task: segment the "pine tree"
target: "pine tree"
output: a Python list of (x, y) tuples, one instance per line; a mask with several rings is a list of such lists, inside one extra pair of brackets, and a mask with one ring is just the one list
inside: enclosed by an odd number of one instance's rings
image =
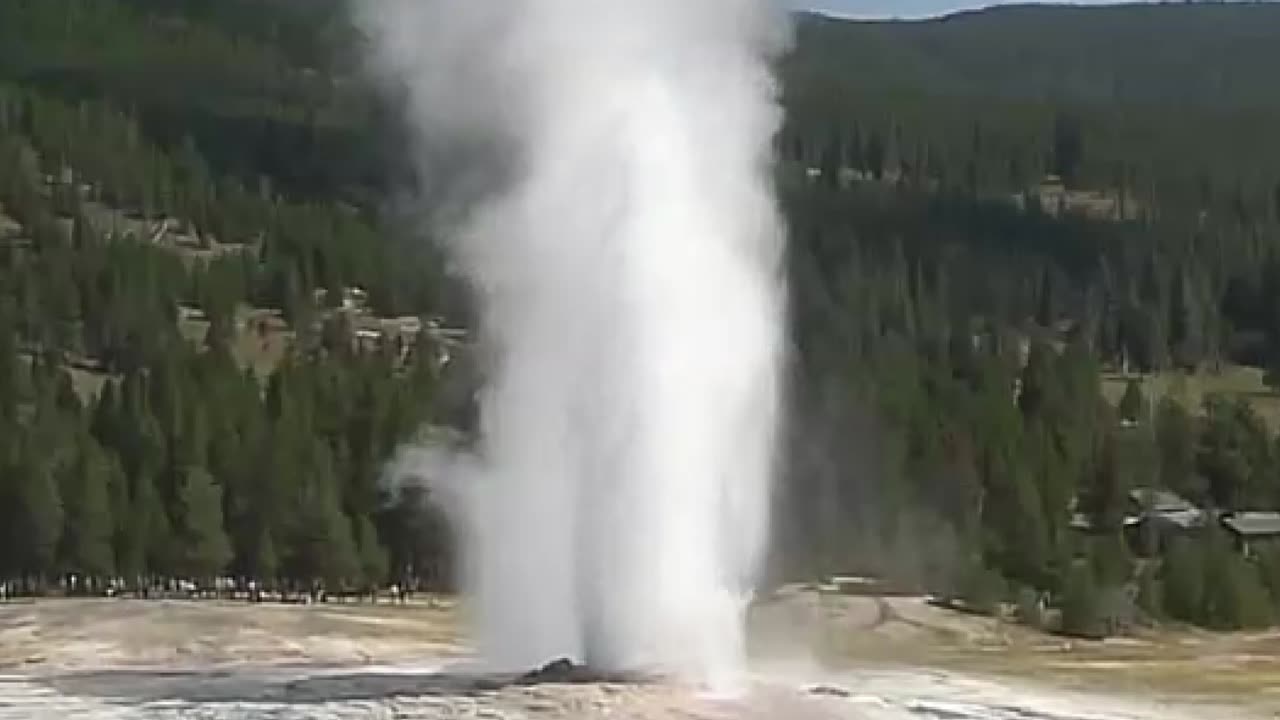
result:
[(223, 528), (222, 490), (207, 471), (201, 468), (187, 468), (180, 491), (179, 504), (180, 512), (179, 533), (183, 550), (182, 567), (190, 577), (205, 580), (217, 578), (225, 569), (232, 558), (232, 548)]
[(1122, 528), (1127, 508), (1129, 490), (1128, 479), (1120, 466), (1119, 439), (1114, 432), (1107, 432), (1102, 438), (1097, 456), (1094, 461), (1092, 482), (1088, 492), (1089, 507), (1095, 527), (1110, 533), (1119, 533)]
[(1264, 384), (1274, 392), (1280, 392), (1280, 353), (1274, 352), (1269, 356), (1265, 370), (1263, 380)]
[(425, 489), (411, 486), (402, 489), (392, 500), (390, 507), (383, 516), (381, 525), (390, 553), (391, 566), (395, 576), (405, 583), (413, 579), (427, 582), (437, 588), (445, 587), (450, 579), (448, 562), (451, 556), (450, 537), (446, 520)]
[(320, 490), (321, 497), (313, 499), (302, 517), (302, 528), (298, 546), (300, 576), (324, 581), (328, 586), (336, 588), (360, 576), (360, 562), (352, 535), (350, 522), (330, 496), (325, 498), (331, 491)]
[(388, 568), (388, 556), (380, 542), (373, 524), (367, 516), (360, 516), (355, 523), (355, 533), (363, 578), (365, 583), (372, 587), (377, 587), (387, 580)]
[(834, 189), (839, 188), (842, 163), (845, 153), (842, 140), (838, 133), (833, 133), (829, 139), (822, 154), (819, 167), (821, 171), (823, 183), (827, 186)]
[(270, 584), (279, 576), (280, 564), (272, 534), (269, 529), (264, 529), (259, 532), (255, 545), (251, 571), (254, 576)]
[(1221, 397), (1209, 397), (1205, 403), (1206, 420), (1197, 455), (1197, 466), (1208, 482), (1210, 500), (1218, 509), (1233, 510), (1249, 498), (1254, 470), (1254, 461), (1258, 459), (1250, 450), (1259, 433), (1258, 422), (1246, 401), (1233, 402)]
[(292, 577), (314, 581), (322, 581), (332, 588), (337, 588), (360, 577), (361, 561), (352, 532), (352, 523), (343, 511), (338, 496), (340, 488), (333, 470), (332, 456), (321, 442), (310, 443), (310, 471), (300, 479), (298, 510), (293, 520), (291, 536), (288, 544), (286, 569)]
[(1124, 587), (1133, 580), (1133, 563), (1129, 548), (1125, 538), (1119, 531), (1114, 533), (1091, 538), (1088, 545), (1092, 574), (1095, 580), (1102, 586), (1108, 588)]
[(11, 528), (11, 541), (19, 550), (19, 567), (24, 574), (35, 577), (46, 576), (53, 571), (59, 540), (63, 532), (64, 510), (56, 479), (47, 461), (26, 457), (18, 471), (17, 488), (17, 501), (14, 514), (16, 521)]
[(1043, 498), (1033, 478), (1026, 468), (1020, 466), (1012, 473), (1013, 500), (1009, 509), (1010, 515), (1005, 521), (1008, 534), (1005, 539), (1006, 561), (1004, 569), (1008, 577), (1036, 587), (1046, 587), (1049, 581), (1048, 572), (1051, 550), (1047, 533), (1048, 525), (1045, 519)]
[(1178, 401), (1166, 396), (1159, 403), (1156, 415), (1156, 439), (1159, 457), (1159, 475), (1162, 485), (1194, 501), (1203, 502), (1208, 489), (1203, 487), (1196, 471), (1196, 450), (1197, 438), (1192, 418)]
[(1154, 619), (1161, 619), (1164, 615), (1164, 607), (1163, 588), (1158, 575), (1152, 567), (1149, 566), (1137, 576), (1137, 589), (1136, 606), (1144, 613), (1147, 618)]
[(1205, 544), (1204, 583), (1204, 606), (1201, 622), (1211, 628), (1226, 630), (1261, 627), (1270, 624), (1272, 617), (1270, 598), (1255, 565), (1240, 556), (1222, 529), (1211, 527), (1203, 540)]
[(1269, 595), (1271, 602), (1271, 608), (1274, 617), (1280, 617), (1280, 548), (1265, 548), (1258, 555), (1258, 571)]
[(1206, 353), (1204, 330), (1205, 325), (1196, 284), (1188, 271), (1175, 274), (1175, 284), (1172, 290), (1170, 307), (1169, 338), (1173, 348), (1173, 358), (1178, 368), (1191, 372), (1199, 367)]
[(1030, 628), (1041, 629), (1044, 621), (1041, 606), (1041, 595), (1034, 588), (1022, 587), (1017, 594), (1017, 620)]
[(113, 448), (118, 447), (121, 427), (126, 421), (120, 411), (120, 404), (116, 394), (117, 383), (109, 379), (104, 385), (93, 408), (90, 429), (95, 439), (104, 447)]
[(16, 329), (7, 299), (0, 299), (0, 428), (15, 421), (18, 402), (19, 361), (15, 339)]
[(1031, 346), (1022, 375), (1018, 399), (1019, 406), (1027, 417), (1044, 416), (1053, 416), (1060, 412), (1063, 402), (1058, 381), (1054, 350), (1042, 343), (1036, 343)]
[(1062, 631), (1069, 635), (1091, 638), (1100, 638), (1106, 634), (1102, 621), (1100, 603), (1100, 594), (1093, 575), (1092, 569), (1088, 563), (1077, 563), (1070, 570), (1062, 599), (1061, 616)]
[(157, 489), (155, 477), (151, 475), (144, 475), (135, 479), (133, 503), (135, 522), (131, 536), (131, 547), (138, 547), (144, 562), (138, 566), (153, 573), (169, 575), (178, 572), (182, 563), (182, 546)]
[(1084, 140), (1080, 124), (1077, 118), (1065, 112), (1059, 112), (1054, 120), (1052, 153), (1054, 172), (1058, 175), (1069, 185), (1075, 185), (1079, 179), (1084, 156)]
[(1132, 379), (1127, 383), (1125, 392), (1120, 401), (1118, 411), (1121, 419), (1131, 423), (1139, 423), (1145, 416), (1145, 410), (1146, 402), (1142, 390), (1141, 381)]
[(883, 137), (879, 131), (872, 130), (868, 139), (865, 154), (866, 168), (875, 180), (879, 181), (884, 179), (887, 168), (888, 158), (888, 150)]
[(982, 614), (993, 615), (998, 611), (1001, 598), (1005, 590), (1005, 582), (999, 573), (985, 566), (979, 558), (974, 557), (962, 567), (955, 582), (956, 594), (968, 610)]
[(1206, 621), (1205, 606), (1205, 562), (1201, 547), (1197, 542), (1189, 539), (1178, 538), (1173, 541), (1163, 561), (1159, 577), (1165, 613), (1172, 618), (1192, 623), (1202, 623)]
[(75, 463), (69, 466), (62, 483), (65, 506), (65, 525), (61, 546), (62, 566), (66, 571), (90, 577), (103, 577), (111, 575), (115, 568), (114, 538), (115, 532), (110, 495), (111, 469), (108, 459), (89, 436), (80, 438)]

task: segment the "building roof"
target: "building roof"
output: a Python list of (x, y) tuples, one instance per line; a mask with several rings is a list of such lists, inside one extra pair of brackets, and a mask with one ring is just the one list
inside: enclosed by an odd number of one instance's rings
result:
[(23, 226), (16, 221), (3, 214), (3, 210), (0, 208), (0, 238), (6, 239), (20, 235), (23, 231)]
[[(1090, 514), (1082, 512), (1074, 512), (1069, 522), (1069, 527), (1073, 530), (1087, 532), (1095, 530), (1097, 527), (1093, 517)], [(1123, 527), (1132, 527), (1137, 525), (1141, 522), (1142, 518), (1134, 515), (1126, 515), (1122, 520)]]
[(1156, 488), (1135, 488), (1128, 493), (1130, 500), (1144, 510), (1162, 514), (1171, 513), (1178, 513), (1198, 509), (1189, 501), (1172, 491)]
[[(1180, 530), (1189, 531), (1204, 527), (1209, 516), (1205, 511), (1175, 493), (1166, 490), (1149, 488), (1137, 488), (1129, 492), (1130, 507), (1123, 520), (1124, 527), (1134, 527), (1145, 522), (1152, 522), (1159, 526), (1176, 528)], [(1095, 529), (1093, 518), (1089, 514), (1079, 511), (1079, 499), (1073, 501), (1070, 527), (1075, 530), (1088, 531)]]
[(1238, 512), (1223, 518), (1223, 525), (1236, 534), (1247, 536), (1280, 536), (1280, 512)]
[(1174, 526), (1182, 530), (1191, 530), (1203, 527), (1207, 517), (1205, 512), (1197, 508), (1192, 507), (1187, 509), (1156, 512), (1149, 516), (1155, 522)]

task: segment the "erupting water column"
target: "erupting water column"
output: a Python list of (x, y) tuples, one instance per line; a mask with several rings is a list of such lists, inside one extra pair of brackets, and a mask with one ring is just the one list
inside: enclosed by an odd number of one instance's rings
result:
[(452, 256), (478, 292), (484, 344), (491, 361), (483, 399), (481, 448), (463, 482), (464, 552), (482, 651), (498, 667), (521, 670), (564, 655), (610, 671), (653, 670), (720, 685), (732, 682), (743, 660), (743, 613), (764, 549), (779, 409), (784, 313), (780, 263), (783, 235), (771, 186), (772, 140), (780, 120), (770, 62), (787, 38), (783, 15), (771, 0), (366, 0), (357, 6), (378, 68), (405, 87), (426, 179), (467, 186), (466, 201), (447, 230)]

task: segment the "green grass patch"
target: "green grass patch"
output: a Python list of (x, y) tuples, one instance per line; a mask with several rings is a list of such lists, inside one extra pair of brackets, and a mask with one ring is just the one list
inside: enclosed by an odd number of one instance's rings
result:
[(1205, 372), (1190, 374), (1177, 371), (1146, 375), (1111, 373), (1104, 374), (1101, 389), (1105, 398), (1114, 405), (1118, 404), (1129, 382), (1135, 379), (1141, 382), (1144, 396), (1152, 407), (1165, 397), (1170, 397), (1181, 403), (1188, 411), (1198, 414), (1203, 411), (1204, 399), (1215, 394), (1229, 398), (1242, 398), (1248, 401), (1273, 432), (1280, 432), (1280, 396), (1263, 382), (1264, 371), (1258, 368), (1228, 364), (1219, 372)]

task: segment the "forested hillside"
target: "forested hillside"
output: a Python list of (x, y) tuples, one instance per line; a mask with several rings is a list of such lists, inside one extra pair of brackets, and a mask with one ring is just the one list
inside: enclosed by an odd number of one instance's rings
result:
[(1152, 4), (1138, 3), (1104, 8), (1069, 6), (1009, 6), (924, 22), (848, 22), (815, 16), (801, 17), (796, 51), (787, 63), (793, 90), (806, 92), (819, 89), (834, 91), (853, 101), (857, 94), (893, 92), (1057, 102), (1169, 104), (1182, 107), (1197, 106), (1252, 108), (1280, 106), (1280, 91), (1272, 80), (1280, 38), (1280, 6), (1270, 2)]
[(209, 579), (227, 574), (307, 587), (324, 580), (333, 590), (370, 586), (390, 580), (442, 582), (444, 535), (419, 498), (389, 498), (378, 490), (384, 461), (427, 423), (454, 419), (438, 391), (452, 340), (435, 330), (448, 305), (431, 247), (382, 208), (368, 188), (367, 166), (346, 163), (372, 134), (333, 108), (340, 81), (324, 67), (334, 48), (317, 27), (319, 4), (203, 3), (20, 0), (0, 6), (0, 469), (0, 574), (31, 590), (69, 574), (142, 586), (160, 578)]
[(282, 189), (331, 199), (351, 196), (385, 177), (400, 155), (376, 140), (394, 125), (370, 133), (371, 115), (378, 113), (367, 88), (356, 82), (361, 65), (342, 1), (324, 0), (308, 3), (285, 0), (233, 0), (226, 2), (155, 0), (14, 0), (0, 5), (0, 79), (19, 82), (69, 99), (104, 98), (132, 112), (148, 133), (165, 144), (178, 144), (185, 136), (195, 139), (211, 166), (251, 181), (263, 174)]
[[(1121, 619), (1169, 617), (1219, 628), (1268, 623), (1280, 616), (1280, 554), (1258, 528), (1279, 527), (1280, 467), (1275, 393), (1263, 385), (1215, 395), (1218, 379), (1280, 375), (1280, 88), (1280, 5), (1181, 4), (1097, 9), (1011, 8), (922, 23), (854, 23), (799, 16), (796, 49), (780, 63), (788, 121), (778, 140), (778, 183), (790, 230), (793, 414), (779, 490), (777, 576), (866, 573), (984, 609), (1003, 599), (1061, 608), (1063, 629), (1090, 635), (1123, 627)], [(68, 574), (145, 584), (150, 578), (230, 576), (347, 590), (390, 581), (447, 584), (447, 536), (423, 498), (381, 493), (378, 478), (397, 446), (427, 425), (471, 429), (465, 353), (442, 327), (466, 323), (467, 303), (420, 229), (391, 200), (413, 190), (392, 98), (380, 97), (360, 73), (359, 40), (336, 0), (11, 0), (0, 7), (0, 573), (35, 591)], [(1154, 488), (1183, 498), (1182, 516), (1155, 501)]]
[[(1274, 393), (1260, 383), (1225, 395), (1202, 391), (1254, 375), (1239, 365), (1274, 368), (1280, 358), (1280, 91), (1268, 76), (1280, 63), (1280, 5), (1181, 4), (1106, 8), (1014, 7), (919, 23), (857, 23), (802, 16), (796, 49), (782, 64), (789, 122), (779, 142), (781, 188), (791, 228), (796, 407), (782, 533), (788, 566), (828, 572), (869, 572), (983, 605), (1018, 598), (1026, 608), (1045, 598), (1062, 610), (1061, 628), (1090, 634), (1165, 615), (1222, 628), (1269, 622), (1280, 604), (1273, 510), (1280, 507), (1280, 446), (1275, 441)], [(1152, 489), (1176, 493), (1177, 503), (1151, 503)]]

